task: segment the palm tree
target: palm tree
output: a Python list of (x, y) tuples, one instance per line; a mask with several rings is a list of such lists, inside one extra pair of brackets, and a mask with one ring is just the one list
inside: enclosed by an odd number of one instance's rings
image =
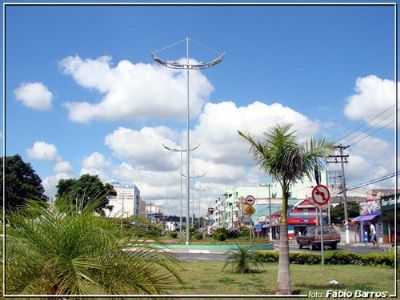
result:
[(288, 223), (287, 225), (288, 202), (291, 186), (295, 183), (302, 180), (306, 175), (311, 179), (315, 171), (323, 168), (324, 158), (331, 151), (332, 146), (323, 139), (317, 140), (312, 138), (304, 144), (298, 144), (295, 133), (291, 128), (291, 125), (277, 125), (268, 132), (264, 133), (264, 138), (260, 141), (256, 140), (249, 134), (245, 134), (239, 131), (238, 134), (250, 143), (250, 149), (261, 168), (269, 174), (280, 184), (282, 191), (282, 200), (280, 222), (280, 231), (278, 281), (278, 294), (291, 294), (291, 282), (289, 266)]
[(11, 226), (7, 229), (6, 240), (6, 286), (8, 294), (74, 295), (87, 294), (159, 294), (177, 286), (181, 282), (176, 272), (177, 260), (171, 256), (157, 252), (152, 249), (137, 245), (133, 249), (128, 247), (130, 240), (119, 226), (105, 217), (97, 216), (90, 211), (85, 210), (79, 213), (68, 213), (58, 211), (55, 207), (35, 207), (31, 205), (26, 210), (10, 216), (8, 222)]
[(261, 264), (251, 246), (242, 246), (236, 245), (238, 249), (228, 251), (224, 266), (222, 270), (224, 270), (229, 264), (232, 268), (232, 271), (238, 273), (248, 273), (253, 271), (253, 266), (256, 270)]

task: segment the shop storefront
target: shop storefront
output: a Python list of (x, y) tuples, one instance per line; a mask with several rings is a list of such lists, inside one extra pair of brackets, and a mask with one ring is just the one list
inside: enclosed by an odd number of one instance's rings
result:
[(395, 227), (397, 227), (396, 236), (397, 234), (397, 241), (400, 237), (400, 226), (395, 226), (395, 201), (397, 197), (397, 210), (396, 212), (398, 217), (397, 222), (399, 222), (400, 203), (399, 202), (400, 193), (397, 194), (396, 198), (394, 192), (393, 194), (384, 196), (381, 199), (381, 219), (383, 226), (383, 243), (394, 243), (395, 239)]
[[(297, 235), (301, 235), (305, 233), (307, 227), (314, 226), (318, 224), (319, 217), (317, 208), (313, 204), (313, 203), (310, 199), (306, 199), (300, 201), (293, 206), (289, 211), (288, 216), (288, 239), (294, 239)], [(277, 212), (272, 215), (273, 238), (278, 238), (279, 234), (279, 224), (280, 212)], [(327, 214), (323, 213), (323, 222), (326, 223), (326, 215)]]

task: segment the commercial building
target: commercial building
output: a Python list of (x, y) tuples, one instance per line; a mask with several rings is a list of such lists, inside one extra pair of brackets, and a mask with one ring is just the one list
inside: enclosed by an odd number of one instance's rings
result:
[(125, 184), (113, 181), (109, 183), (113, 185), (116, 195), (110, 196), (108, 197), (109, 201), (109, 205), (111, 206), (111, 211), (107, 215), (108, 217), (119, 218), (125, 218), (133, 216), (139, 216), (141, 211), (140, 207), (142, 202), (141, 201), (140, 191), (136, 185), (132, 184)]
[[(301, 200), (296, 203), (289, 209), (288, 214), (288, 239), (294, 239), (296, 235), (301, 234), (305, 234), (306, 228), (309, 226), (314, 226), (319, 224), (319, 211), (310, 198), (306, 198), (308, 199)], [(274, 239), (278, 238), (279, 232), (279, 225), (280, 211), (278, 211), (272, 215), (272, 235)], [(322, 220), (323, 224), (327, 224), (327, 215), (326, 211), (322, 211)]]
[[(400, 207), (400, 202), (399, 200), (400, 194), (398, 191), (395, 195), (394, 190), (391, 194), (387, 194), (381, 197), (381, 219), (383, 230), (383, 241), (386, 243), (394, 243), (395, 240), (399, 241), (400, 233), (400, 227), (395, 225), (395, 220), (394, 216), (399, 217)], [(395, 233), (395, 227), (398, 230)], [(396, 212), (395, 209), (395, 201), (396, 203)]]
[(375, 227), (377, 242), (380, 243), (391, 243), (394, 239), (394, 202), (395, 196), (394, 189), (373, 189), (369, 191), (363, 201), (359, 201), (360, 209), (360, 215), (352, 219), (353, 224), (357, 225), (358, 237), (358, 242), (365, 242), (363, 243), (371, 242), (371, 232), (370, 227), (372, 223)]
[[(279, 183), (272, 183), (264, 185), (243, 187), (235, 187), (226, 190), (224, 194), (217, 199), (215, 205), (212, 217), (213, 221), (212, 228), (224, 227), (228, 229), (232, 229), (237, 228), (241, 225), (248, 223), (255, 225), (259, 228), (262, 228), (263, 233), (267, 232), (271, 226), (269, 216), (280, 211), (282, 200), (282, 192)], [(289, 206), (292, 207), (311, 196), (312, 187), (317, 184), (305, 177), (303, 181), (295, 184), (290, 191)], [(240, 200), (248, 196), (249, 194), (256, 199), (255, 204), (255, 212), (251, 218), (244, 218), (240, 208)], [(322, 173), (321, 183), (326, 183), (326, 177)], [(303, 208), (307, 210), (309, 208)]]
[(160, 223), (163, 216), (162, 212), (161, 214), (161, 210), (160, 206), (152, 204), (147, 204), (145, 208), (146, 216), (150, 221), (156, 223)]

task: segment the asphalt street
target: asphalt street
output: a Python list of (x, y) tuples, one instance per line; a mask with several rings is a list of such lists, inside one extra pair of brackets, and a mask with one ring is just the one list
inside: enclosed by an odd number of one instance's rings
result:
[[(350, 252), (362, 254), (364, 253), (377, 252), (383, 252), (388, 250), (390, 248), (386, 247), (378, 246), (374, 246), (371, 244), (355, 244), (351, 245), (339, 244), (338, 246), (338, 250), (344, 250)], [(313, 250), (305, 249), (299, 250), (298, 246), (296, 242), (297, 241), (290, 241), (289, 244), (289, 248), (307, 252), (314, 252), (318, 253), (320, 251), (318, 250)], [(278, 250), (278, 241), (274, 241), (274, 249)], [(330, 249), (328, 246), (326, 249)]]
[[(204, 253), (182, 252), (171, 253), (176, 257), (181, 260), (212, 261), (224, 261), (227, 256), (223, 253)], [(338, 245), (338, 251), (343, 250), (351, 252), (356, 253), (364, 254), (372, 252), (382, 252), (387, 251), (388, 248), (380, 247), (374, 247), (371, 245), (363, 245), (365, 246), (357, 245)], [(321, 251), (318, 250), (311, 250), (305, 249), (299, 250), (295, 242), (290, 242), (289, 246), (292, 251), (294, 250), (304, 252), (312, 252), (317, 254)], [(274, 243), (274, 249), (278, 251), (278, 243)]]
[(203, 260), (208, 261), (224, 261), (226, 257), (227, 256), (223, 254), (207, 253), (173, 253), (173, 255), (177, 258), (181, 260), (195, 260), (199, 261)]

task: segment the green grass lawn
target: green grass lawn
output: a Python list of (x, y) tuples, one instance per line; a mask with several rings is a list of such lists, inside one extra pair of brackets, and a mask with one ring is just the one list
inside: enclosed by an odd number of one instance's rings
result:
[[(183, 289), (170, 292), (178, 294), (275, 294), (277, 270), (278, 264), (265, 264), (263, 269), (259, 273), (239, 274), (232, 273), (228, 270), (222, 272), (223, 262), (189, 261), (191, 262), (182, 262), (182, 268), (180, 274), (184, 282)], [(293, 287), (293, 291), (297, 294), (306, 294), (311, 290), (339, 289), (373, 291), (386, 291), (393, 294), (393, 269), (388, 267), (373, 266), (337, 265), (328, 265), (324, 266), (316, 265), (291, 265), (291, 270)], [(336, 286), (331, 286), (328, 282), (334, 279), (340, 283)]]

